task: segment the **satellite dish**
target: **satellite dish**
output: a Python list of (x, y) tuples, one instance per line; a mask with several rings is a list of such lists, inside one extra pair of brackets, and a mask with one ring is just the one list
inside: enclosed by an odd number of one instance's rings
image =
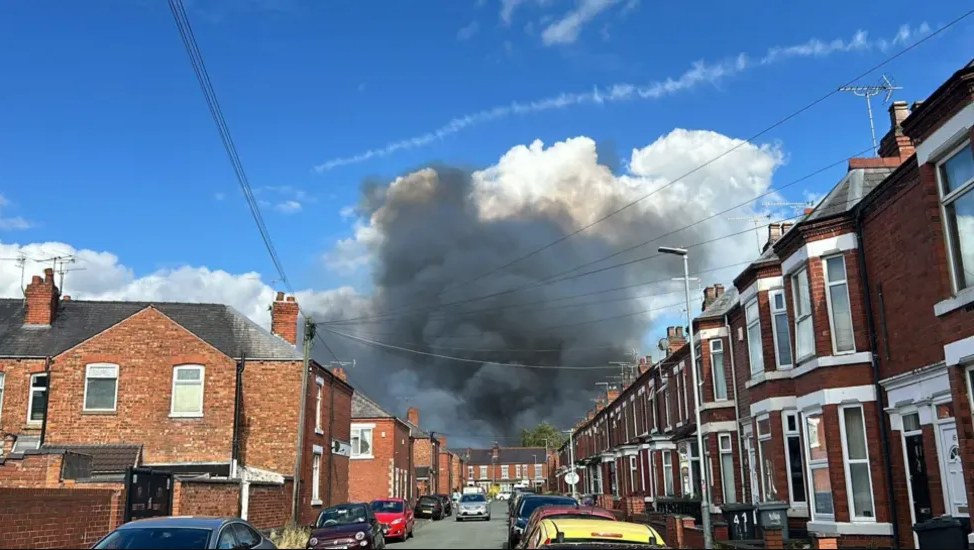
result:
[(661, 338), (658, 343), (658, 349), (664, 352), (668, 350), (668, 347), (669, 343), (667, 338)]

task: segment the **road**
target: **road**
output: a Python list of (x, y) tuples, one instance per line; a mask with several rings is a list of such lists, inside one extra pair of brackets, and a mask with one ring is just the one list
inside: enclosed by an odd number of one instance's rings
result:
[(388, 542), (389, 549), (425, 548), (430, 549), (500, 549), (506, 547), (506, 536), (507, 504), (503, 502), (494, 502), (491, 506), (491, 521), (474, 521), (456, 522), (453, 516), (434, 522), (426, 520), (426, 524), (417, 524), (414, 538), (403, 543)]

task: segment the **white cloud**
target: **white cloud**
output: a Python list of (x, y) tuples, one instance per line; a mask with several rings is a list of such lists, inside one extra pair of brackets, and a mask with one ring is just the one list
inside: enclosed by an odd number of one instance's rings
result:
[(254, 196), (266, 197), (272, 195), (276, 197), (272, 200), (262, 198), (258, 200), (259, 205), (266, 208), (272, 208), (276, 211), (283, 214), (295, 214), (303, 210), (305, 204), (316, 202), (316, 198), (305, 191), (293, 186), (286, 185), (282, 186), (266, 186), (254, 189)]
[(461, 41), (465, 41), (471, 38), (476, 35), (479, 30), (479, 25), (477, 21), (472, 21), (472, 22), (459, 30), (457, 34), (457, 40)]
[[(743, 53), (716, 62), (696, 61), (682, 75), (641, 85), (622, 83), (602, 88), (596, 87), (586, 92), (565, 92), (545, 98), (528, 102), (517, 101), (457, 117), (435, 130), (394, 142), (350, 156), (333, 158), (314, 167), (316, 171), (323, 172), (342, 166), (356, 164), (383, 157), (402, 151), (420, 148), (473, 127), (514, 116), (564, 109), (580, 105), (625, 102), (637, 100), (655, 100), (704, 85), (710, 85), (755, 67), (770, 65), (794, 58), (819, 58), (841, 53), (856, 52), (883, 48), (884, 40), (871, 40), (864, 31), (857, 31), (850, 40), (837, 39), (829, 42), (813, 39), (796, 45), (772, 47), (759, 57)], [(924, 24), (917, 29), (929, 31), (929, 26)]]
[(567, 44), (574, 43), (578, 38), (584, 26), (606, 10), (619, 3), (619, 0), (580, 0), (576, 7), (545, 28), (542, 33), (542, 40), (545, 45)]
[(302, 211), (302, 205), (300, 202), (293, 200), (287, 200), (280, 203), (276, 204), (274, 208), (279, 212), (286, 214), (293, 214)]
[(17, 216), (13, 217), (9, 217), (5, 216), (4, 211), (11, 205), (10, 201), (0, 194), (0, 231), (19, 230), (23, 230), (31, 228), (34, 224), (22, 217)]

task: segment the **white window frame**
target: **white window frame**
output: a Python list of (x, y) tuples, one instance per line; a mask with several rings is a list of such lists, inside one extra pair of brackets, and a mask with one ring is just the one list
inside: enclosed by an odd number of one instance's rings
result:
[[(794, 360), (795, 364), (801, 363), (803, 360), (816, 354), (816, 348), (811, 288), (811, 281), (808, 274), (808, 267), (805, 265), (794, 273), (791, 277), (793, 301), (793, 306), (795, 310), (795, 339)], [(802, 337), (802, 333), (801, 329), (802, 323), (807, 321), (808, 333), (806, 336), (810, 341), (810, 351), (803, 355), (799, 355), (801, 348), (799, 341)], [(808, 294), (808, 311), (801, 310), (801, 297), (799, 293), (800, 286), (798, 282), (803, 275), (806, 283), (805, 287)]]
[(472, 465), (468, 466), (467, 465), (468, 480), (473, 480), (474, 478), (474, 468)]
[(676, 375), (676, 380), (677, 416), (677, 425), (682, 424), (683, 402), (682, 396), (684, 395), (683, 390), (683, 383), (682, 371), (679, 371)]
[[(769, 414), (755, 417), (754, 426), (754, 430), (757, 447), (757, 455), (759, 463), (760, 489), (761, 502), (769, 502), (777, 500), (778, 489), (775, 485), (774, 472), (771, 472), (770, 481), (776, 493), (772, 496), (769, 492), (768, 482), (769, 478), (768, 474), (765, 470), (765, 458), (763, 455), (763, 449), (762, 442), (772, 440), (771, 418)], [(763, 420), (768, 422), (768, 429), (766, 433), (761, 433), (760, 424)]]
[[(733, 457), (733, 450), (732, 437), (730, 433), (718, 433), (718, 440), (719, 460), (722, 485), (722, 498), (724, 503), (735, 503), (738, 501), (736, 491), (735, 471)], [(728, 455), (731, 457), (731, 463), (730, 472), (725, 471), (724, 464), (724, 457)], [(733, 499), (728, 500), (727, 494), (728, 482), (733, 493)]]
[(316, 394), (315, 417), (315, 432), (319, 435), (324, 435), (323, 428), (322, 416), (323, 414), (322, 405), (323, 395), (324, 379), (320, 377), (316, 377)]
[[(833, 355), (844, 355), (856, 353), (855, 328), (853, 321), (852, 312), (853, 306), (849, 292), (849, 284), (847, 266), (845, 255), (840, 253), (821, 257), (829, 322), (830, 333)], [(845, 287), (846, 298), (849, 305), (849, 325), (852, 331), (852, 348), (849, 350), (839, 351), (837, 347), (837, 342), (835, 332), (835, 321), (831, 297), (831, 288), (842, 285), (846, 286)], [(828, 259), (841, 258), (845, 275), (845, 279), (838, 281), (832, 281), (829, 279), (828, 266)]]
[[(200, 418), (204, 416), (205, 388), (205, 367), (202, 365), (188, 364), (173, 367), (172, 379), (170, 417), (175, 418)], [(175, 399), (176, 389), (178, 385), (188, 385), (195, 384), (197, 381), (187, 381), (177, 382), (179, 371), (199, 370), (200, 376), (198, 383), (200, 386), (200, 395), (198, 412), (175, 412)]]
[[(729, 399), (728, 385), (725, 364), (725, 354), (723, 345), (723, 341), (720, 337), (709, 340), (710, 352), (710, 362), (712, 373), (712, 382), (714, 397), (714, 401), (723, 401)], [(713, 356), (718, 355), (722, 358), (719, 367), (722, 374), (723, 384), (723, 397), (720, 397), (717, 390), (718, 388), (717, 377), (718, 366)]]
[[(745, 305), (745, 316), (746, 326), (745, 330), (748, 349), (748, 358), (751, 376), (753, 377), (764, 372), (763, 340), (760, 323), (760, 310), (758, 298), (755, 297)], [(757, 340), (760, 344), (757, 350), (757, 358), (755, 358), (755, 351), (751, 340), (751, 329), (757, 328)], [(755, 313), (753, 318), (748, 318), (748, 314), (753, 304)]]
[(813, 472), (824, 468), (830, 479), (830, 466), (827, 457), (823, 459), (812, 460), (812, 454), (810, 450), (811, 441), (808, 431), (808, 417), (816, 416), (820, 419), (819, 430), (825, 430), (823, 409), (804, 410), (801, 416), (804, 441), (804, 460), (806, 464), (806, 483), (810, 514), (813, 521), (835, 521), (835, 508), (834, 489), (831, 489), (831, 478), (830, 482), (830, 488), (833, 492), (832, 503), (833, 513), (824, 513), (817, 510), (816, 497)]
[(664, 479), (664, 492), (665, 496), (675, 496), (675, 482), (673, 468), (673, 462), (672, 451), (663, 450), (663, 461), (662, 459)]
[[(791, 346), (790, 333), (790, 329), (787, 311), (787, 303), (785, 293), (783, 289), (770, 290), (768, 295), (771, 317), (772, 333), (774, 344), (775, 359), (778, 370), (787, 370), (794, 368), (795, 357), (795, 353)], [(783, 344), (788, 347), (791, 358), (791, 363), (783, 363), (780, 354), (780, 348), (781, 342), (779, 341), (777, 320), (780, 315), (784, 315), (784, 325), (789, 336)], [(775, 308), (775, 297), (781, 296), (782, 308)]]
[[(374, 453), (374, 447), (375, 443), (374, 439), (376, 424), (352, 424), (350, 430), (350, 459), (371, 459), (375, 458)], [(361, 448), (361, 441), (364, 433), (368, 432), (369, 438), (369, 444), (370, 450), (368, 454), (364, 454), (360, 452)], [(357, 450), (354, 444), (355, 434), (358, 433), (359, 444)]]
[(520, 464), (516, 465), (515, 466), (515, 479), (522, 479), (522, 468)]
[(688, 393), (688, 386), (690, 379), (686, 374), (686, 369), (681, 369), (680, 373), (683, 401), (683, 414), (682, 419), (686, 422), (689, 418)]
[(703, 404), (705, 400), (703, 393), (704, 382), (703, 369), (703, 343), (701, 339), (694, 347), (697, 385), (695, 396), (698, 403)]
[(510, 479), (509, 476), (509, 466), (505, 464), (506, 465), (501, 465), (501, 479), (505, 480)]
[(940, 157), (936, 164), (936, 172), (938, 194), (940, 201), (941, 218), (944, 224), (947, 254), (949, 263), (950, 279), (953, 292), (955, 296), (963, 290), (974, 287), (974, 280), (970, 281), (964, 288), (960, 288), (957, 272), (963, 265), (958, 263), (954, 252), (955, 238), (947, 217), (946, 210), (950, 204), (974, 190), (974, 178), (957, 186), (955, 190), (944, 195), (943, 165), (966, 148), (969, 152), (973, 143), (969, 140), (964, 140), (963, 142)]
[[(865, 411), (862, 404), (850, 404), (839, 407), (839, 420), (843, 461), (844, 479), (845, 479), (849, 513), (852, 522), (861, 523), (876, 523), (876, 510), (874, 488), (872, 478), (872, 471), (869, 460), (869, 441), (865, 423)], [(869, 474), (867, 480), (869, 484), (870, 503), (873, 517), (855, 515), (854, 498), (851, 471), (851, 467), (853, 463), (867, 465)], [(845, 414), (846, 409), (858, 409), (863, 425), (865, 459), (850, 459), (849, 452)]]
[(544, 476), (543, 468), (543, 464), (537, 462), (534, 466), (534, 478), (537, 479), (542, 479)]
[[(789, 449), (789, 440), (793, 438), (797, 438), (799, 443), (799, 449), (804, 463), (805, 450), (803, 442), (801, 440), (801, 418), (797, 411), (791, 410), (785, 410), (781, 415), (784, 438), (784, 444), (786, 468), (786, 474), (788, 481), (788, 486), (789, 502), (793, 505), (805, 508), (808, 504), (808, 498), (807, 481), (805, 478), (805, 469), (803, 465), (799, 465), (802, 471), (803, 476), (802, 483), (805, 488), (805, 501), (799, 501), (795, 499), (791, 475), (792, 466)], [(788, 425), (789, 418), (793, 418), (796, 430), (789, 430)]]
[(324, 453), (322, 447), (315, 445), (313, 448), (313, 455), (311, 483), (311, 506), (320, 506), (324, 503), (320, 500), (321, 460)]
[(664, 398), (664, 404), (665, 426), (668, 431), (672, 427), (669, 408), (669, 401), (668, 396), (667, 387), (665, 384), (661, 390)]
[(484, 479), (488, 479), (488, 466), (484, 465), (480, 465), (479, 468), (479, 479), (483, 480)]
[[(117, 412), (119, 377), (119, 365), (111, 363), (91, 363), (86, 366), (83, 396), (83, 412)], [(111, 408), (95, 408), (89, 407), (87, 399), (89, 381), (93, 379), (98, 380), (115, 380), (113, 403)], [(114, 377), (109, 377), (101, 376), (93, 377), (91, 373), (92, 368), (101, 369), (106, 369), (110, 368), (114, 370)]]
[(630, 482), (630, 494), (634, 494), (636, 490), (636, 478), (638, 475), (638, 470), (637, 459), (636, 455), (629, 456)]
[(658, 411), (656, 407), (657, 402), (656, 399), (656, 392), (654, 390), (651, 394), (650, 399), (651, 414), (652, 416), (651, 431), (656, 434), (659, 430), (659, 418)]
[[(38, 425), (42, 424), (44, 420), (31, 420), (31, 412), (33, 408), (34, 396), (35, 392), (34, 385), (35, 380), (41, 377), (47, 378), (48, 387), (47, 386), (37, 391), (40, 393), (45, 393), (49, 392), (49, 376), (47, 372), (32, 374), (29, 381), (29, 394), (27, 412), (27, 424), (32, 425)], [(48, 394), (48, 400), (51, 398)]]

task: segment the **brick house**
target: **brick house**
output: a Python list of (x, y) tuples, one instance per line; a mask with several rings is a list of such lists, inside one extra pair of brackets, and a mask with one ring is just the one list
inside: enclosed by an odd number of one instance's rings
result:
[(433, 433), (424, 431), (419, 425), (419, 410), (415, 408), (408, 408), (406, 424), (410, 427), (410, 434), (413, 440), (413, 460), (414, 476), (417, 490), (415, 496), (438, 494), (442, 492), (438, 484), (439, 480), (439, 463), (440, 443)]
[(462, 460), (458, 454), (448, 449), (446, 438), (441, 436), (437, 438), (439, 445), (439, 458), (438, 485), (440, 494), (451, 494), (462, 487), (462, 478), (458, 476)]
[[(48, 268), (43, 277), (34, 276), (21, 299), (0, 299), (0, 431), (3, 437), (0, 482), (22, 467), (30, 455), (67, 452), (94, 462), (84, 474), (120, 479), (126, 465), (153, 466), (181, 475), (227, 478), (243, 475), (283, 482), (292, 475), (295, 461), (298, 417), (302, 400), (294, 401), (301, 388), (302, 357), (296, 350), (299, 308), (293, 298), (279, 293), (271, 308), (273, 335), (229, 306), (213, 304), (77, 301), (61, 295)], [(307, 422), (302, 450), (301, 521), (312, 522), (317, 505), (347, 501), (348, 458), (331, 452), (333, 440), (348, 442), (352, 389), (338, 372), (334, 374), (314, 362), (308, 392), (303, 401)]]
[(378, 404), (361, 393), (356, 393), (352, 399), (351, 452), (349, 467), (349, 499), (354, 502), (365, 502), (385, 498), (403, 498), (411, 501), (415, 488), (413, 457), (413, 442), (410, 425), (384, 410)]
[(465, 486), (477, 486), (489, 490), (494, 486), (500, 491), (511, 491), (517, 487), (528, 487), (542, 490), (546, 488), (548, 475), (547, 466), (547, 450), (542, 447), (502, 447), (496, 443), (490, 449), (468, 449), (463, 452), (466, 460)]

